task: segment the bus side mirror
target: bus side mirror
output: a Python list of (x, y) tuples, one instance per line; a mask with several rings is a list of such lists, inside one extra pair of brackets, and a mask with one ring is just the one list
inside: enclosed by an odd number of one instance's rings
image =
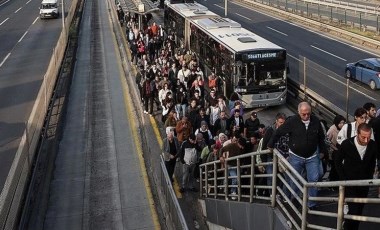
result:
[(286, 74), (290, 74), (290, 70), (289, 63), (287, 63), (286, 72)]

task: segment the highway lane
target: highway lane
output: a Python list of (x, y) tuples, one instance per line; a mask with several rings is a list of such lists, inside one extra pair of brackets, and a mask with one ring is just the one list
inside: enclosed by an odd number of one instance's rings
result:
[(3, 62), (7, 55), (7, 54), (11, 52), (18, 42), (18, 41), (28, 29), (32, 24), (28, 22), (32, 22), (38, 17), (38, 9), (41, 2), (40, 0), (12, 0), (8, 2), (3, 2), (0, 8), (0, 39), (1, 43), (0, 48), (0, 63)]
[[(25, 130), (25, 123), (29, 116), (49, 63), (54, 48), (57, 42), (62, 26), (61, 20), (40, 20), (38, 17), (38, 8), (41, 0), (14, 0), (2, 4), (0, 7), (0, 12), (2, 23), (0, 26), (0, 95), (0, 168), (0, 189), (2, 189), (19, 144), (20, 138)], [(22, 16), (15, 15), (22, 12)], [(72, 3), (68, 2), (67, 6)], [(17, 10), (22, 6), (21, 10)]]
[[(346, 81), (343, 76), (345, 64), (349, 62), (353, 62), (359, 59), (376, 56), (376, 54), (369, 53), (362, 49), (346, 43), (335, 40), (293, 24), (261, 14), (257, 12), (229, 2), (228, 11), (228, 17), (240, 23), (246, 28), (263, 37), (287, 49), (288, 54), (292, 57), (300, 59), (300, 56), (307, 58), (323, 67), (320, 74), (313, 70), (315, 75), (308, 75), (307, 86), (341, 108), (345, 108), (346, 89), (345, 84)], [(352, 113), (356, 108), (362, 106), (365, 100), (375, 102), (380, 99), (379, 93), (368, 90), (367, 86), (360, 86), (356, 83), (352, 83), (353, 87), (350, 91), (350, 99), (349, 112)], [(303, 83), (303, 66), (292, 58), (289, 58), (291, 73), (289, 77)], [(215, 3), (207, 1), (200, 2), (219, 15), (224, 15), (224, 3)], [(332, 79), (327, 76), (323, 76), (327, 70), (333, 71), (329, 75), (335, 75)]]

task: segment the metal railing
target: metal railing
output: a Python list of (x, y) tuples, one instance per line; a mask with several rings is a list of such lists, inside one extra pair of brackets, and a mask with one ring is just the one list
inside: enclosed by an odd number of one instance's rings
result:
[(164, 198), (164, 202), (161, 202), (162, 205), (166, 205), (165, 211), (166, 210), (167, 210), (169, 214), (166, 218), (170, 218), (170, 221), (173, 225), (175, 229), (180, 229), (187, 230), (188, 228), (186, 221), (183, 215), (182, 211), (175, 193), (169, 176), (163, 159), (161, 155), (160, 160), (160, 180), (161, 184), (160, 189), (163, 195), (161, 198)]
[[(380, 41), (373, 39), (380, 33), (380, 24), (379, 15), (376, 15), (368, 13), (364, 15), (364, 13), (338, 9), (332, 8), (327, 11), (324, 11), (319, 8), (312, 10), (311, 5), (302, 6), (303, 2), (302, 1), (288, 0), (271, 0), (270, 2), (267, 0), (232, 0), (235, 2), (240, 2), (243, 4), (251, 6), (258, 10), (263, 10), (267, 12), (268, 10), (273, 13), (301, 23), (305, 25), (334, 35), (335, 36), (341, 37), (349, 41), (370, 47), (376, 50), (380, 49)], [(297, 7), (293, 6), (287, 5), (292, 2), (297, 2)]]
[[(366, 187), (376, 187), (380, 186), (380, 179), (369, 180), (341, 181), (308, 183), (289, 163), (277, 150), (274, 150), (273, 157), (273, 161), (269, 161), (264, 163), (256, 164), (254, 159), (259, 155), (269, 154), (269, 151), (254, 152), (226, 159), (224, 164), (219, 161), (210, 162), (200, 165), (200, 196), (207, 198), (219, 198), (236, 200), (242, 202), (265, 202), (273, 207), (279, 208), (295, 229), (331, 229), (331, 226), (323, 226), (324, 222), (310, 223), (306, 220), (308, 215), (315, 215), (323, 218), (328, 217), (337, 219), (334, 228), (341, 229), (344, 220), (357, 220), (363, 222), (369, 222), (380, 223), (380, 218), (379, 213), (372, 213), (379, 216), (353, 215), (344, 214), (343, 209), (346, 202), (370, 204), (375, 205), (380, 204), (380, 199), (376, 198), (345, 198), (345, 188), (349, 186)], [(312, 197), (307, 194), (310, 188), (339, 188), (339, 194), (335, 196), (320, 196)], [(336, 211), (319, 211), (309, 209), (307, 205), (310, 200), (318, 203), (316, 204), (326, 204), (326, 202), (337, 204)], [(273, 173), (259, 173), (254, 168), (260, 166), (273, 166)], [(260, 178), (272, 178), (272, 184), (258, 183)], [(227, 174), (229, 169), (237, 169), (237, 176), (231, 176)], [(260, 190), (266, 190), (270, 192), (267, 196), (260, 196)], [(236, 186), (231, 184), (232, 178), (237, 180)], [(236, 188), (236, 195), (230, 192), (231, 188)], [(233, 162), (237, 166), (228, 166)]]

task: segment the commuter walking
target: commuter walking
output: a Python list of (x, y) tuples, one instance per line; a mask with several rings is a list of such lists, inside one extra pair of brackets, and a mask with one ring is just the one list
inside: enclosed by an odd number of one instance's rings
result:
[[(277, 129), (273, 137), (266, 147), (273, 149), (276, 143), (280, 137), (289, 134), (289, 156), (288, 160), (291, 166), (300, 174), (306, 171), (307, 182), (318, 182), (319, 178), (319, 164), (320, 160), (319, 157), (327, 153), (325, 142), (325, 136), (319, 120), (317, 117), (311, 114), (311, 107), (309, 103), (305, 102), (301, 102), (298, 106), (298, 115), (291, 117), (281, 126)], [(309, 197), (317, 197), (317, 188), (309, 188)], [(315, 201), (309, 201), (308, 206), (309, 208), (313, 208), (317, 205)], [(296, 189), (295, 185), (292, 182), (292, 188)], [(307, 196), (307, 193), (302, 195)]]
[(337, 137), (339, 132), (342, 128), (345, 123), (346, 123), (346, 119), (341, 115), (336, 115), (335, 119), (334, 117), (333, 125), (328, 129), (327, 133), (327, 137), (331, 144), (329, 150), (329, 155), (330, 167), (331, 167), (329, 175), (329, 179), (330, 181), (334, 181), (338, 180), (338, 177), (337, 172), (335, 166), (335, 160), (337, 153), (338, 149), (337, 144)]
[(183, 116), (181, 120), (177, 122), (176, 129), (177, 137), (180, 143), (181, 143), (187, 139), (190, 135), (192, 132), (192, 126), (190, 122), (189, 122), (187, 117), (185, 116)]
[[(357, 133), (357, 128), (360, 124), (365, 123), (366, 123), (368, 117), (367, 115), (367, 111), (363, 108), (358, 108), (355, 110), (354, 117), (355, 121), (344, 125), (343, 126), (339, 132), (337, 138), (337, 144), (340, 145), (343, 141), (356, 135)], [(374, 141), (373, 133), (371, 132), (372, 134), (371, 139), (373, 139)]]
[(237, 166), (236, 160), (226, 161), (226, 159), (244, 154), (245, 144), (246, 146), (246, 141), (244, 138), (240, 137), (238, 141), (235, 143), (231, 143), (225, 146), (220, 149), (220, 160), (223, 165), (224, 163), (224, 167), (227, 167), (228, 173), (228, 177), (232, 177), (231, 180), (230, 195), (232, 200), (236, 200), (237, 198), (237, 170), (236, 166)]
[(191, 134), (188, 139), (183, 142), (181, 146), (179, 156), (180, 156), (180, 160), (183, 165), (183, 169), (182, 180), (180, 191), (182, 193), (186, 191), (188, 188), (191, 192), (192, 191), (196, 192), (197, 190), (194, 186), (194, 172), (196, 165), (198, 161), (198, 151), (202, 151), (199, 149), (197, 144), (195, 134)]
[(244, 131), (244, 135), (247, 139), (248, 138), (252, 137), (257, 130), (258, 130), (260, 123), (260, 121), (258, 117), (257, 119), (257, 114), (256, 112), (252, 112), (249, 118), (245, 120)]
[(371, 125), (372, 120), (376, 117), (376, 107), (373, 103), (369, 102), (368, 102), (364, 104), (363, 107), (366, 110), (367, 114), (367, 123)]
[[(268, 127), (263, 138), (262, 147), (261, 151), (262, 150), (264, 150), (268, 149), (268, 144), (273, 137), (276, 130), (285, 123), (286, 117), (286, 115), (282, 113), (278, 113), (276, 116), (275, 121), (273, 125)], [(274, 143), (274, 148), (281, 152), (286, 151), (287, 154), (288, 148), (288, 143), (284, 143), (284, 138), (282, 138), (288, 134), (286, 134), (277, 139), (276, 143)], [(257, 155), (256, 160), (258, 162), (273, 162), (273, 153), (269, 154), (259, 155)], [(261, 167), (260, 171), (264, 171), (268, 174), (272, 174), (273, 172), (273, 165), (267, 165), (264, 170)], [(272, 184), (272, 177), (268, 177), (267, 179), (266, 177), (266, 185), (271, 186)], [(268, 196), (270, 195), (268, 191), (261, 191), (263, 192), (259, 194)]]
[[(357, 128), (357, 135), (343, 141), (340, 148), (339, 148), (335, 163), (340, 180), (359, 180), (372, 179), (376, 164), (376, 160), (378, 157), (378, 150), (375, 142), (371, 139), (372, 131), (371, 127), (367, 123), (362, 123)], [(368, 195), (369, 188), (366, 186), (355, 187), (346, 187), (345, 192), (345, 197), (366, 198)], [(354, 203), (348, 202), (348, 215), (361, 215), (364, 205), (363, 203)], [(359, 221), (346, 219), (344, 225), (344, 229), (355, 230), (359, 228)]]
[[(142, 85), (142, 93), (144, 101), (144, 113), (147, 114), (149, 113), (151, 116), (153, 113), (153, 95), (152, 84), (149, 78), (147, 77), (146, 77)], [(148, 112), (148, 108), (149, 106), (149, 110)]]
[(177, 157), (180, 149), (180, 145), (177, 138), (174, 136), (174, 132), (170, 130), (167, 134), (167, 136), (163, 141), (163, 148), (162, 152), (165, 163), (166, 168), (171, 182), (173, 182), (173, 176)]

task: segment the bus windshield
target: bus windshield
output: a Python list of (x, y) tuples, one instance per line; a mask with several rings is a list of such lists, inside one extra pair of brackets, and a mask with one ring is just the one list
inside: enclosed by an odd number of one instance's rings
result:
[(241, 62), (237, 64), (237, 75), (236, 73), (237, 86), (242, 87), (247, 87), (245, 86), (259, 88), (263, 86), (268, 87), (273, 86), (277, 87), (286, 83), (285, 65), (282, 65), (283, 62), (279, 62), (255, 63), (254, 62), (248, 63), (241, 63)]

